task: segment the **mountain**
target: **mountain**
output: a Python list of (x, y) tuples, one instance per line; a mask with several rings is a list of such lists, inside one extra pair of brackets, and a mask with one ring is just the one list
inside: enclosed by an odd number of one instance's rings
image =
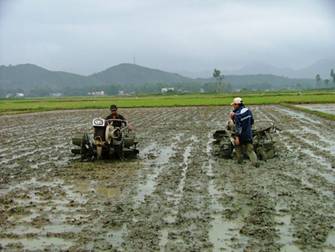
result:
[[(51, 71), (41, 67), (31, 64), (22, 64), (14, 66), (0, 66), (0, 97), (4, 97), (9, 93), (23, 93), (27, 96), (47, 96), (53, 93), (61, 93), (68, 96), (75, 95), (87, 95), (88, 92), (104, 90), (105, 94), (112, 95), (118, 94), (121, 90), (125, 93), (160, 93), (162, 87), (172, 87), (180, 92), (199, 92), (201, 89), (208, 92), (216, 92), (218, 87), (214, 78), (201, 78), (193, 79), (177, 74), (132, 64), (123, 64), (117, 65), (100, 72), (87, 76), (58, 71)], [(227, 74), (224, 79), (226, 90), (251, 89), (261, 90), (299, 88), (315, 88), (315, 78), (291, 78), (270, 74), (231, 75)], [(273, 68), (267, 68), (263, 66), (258, 71), (273, 71)], [(258, 72), (257, 67), (252, 70)], [(319, 88), (327, 86), (321, 84)], [(306, 71), (312, 71), (307, 69)]]
[(292, 77), (294, 77), (292, 75), (294, 71), (292, 69), (288, 68), (281, 68), (268, 64), (261, 62), (253, 62), (248, 64), (247, 64), (240, 68), (240, 69), (233, 71), (228, 71), (228, 74), (235, 75), (246, 75), (265, 74)]
[(239, 69), (232, 71), (227, 71), (224, 73), (231, 75), (236, 75), (265, 74), (269, 74), (288, 77), (291, 78), (308, 78), (315, 79), (316, 74), (320, 74), (323, 79), (329, 79), (330, 72), (331, 68), (335, 70), (335, 59), (322, 59), (306, 67), (298, 69), (292, 69), (288, 67), (281, 68), (268, 64), (261, 62), (254, 62), (247, 64)]
[(194, 88), (190, 87), (190, 83), (194, 83), (194, 80), (177, 74), (149, 68), (133, 64), (121, 64), (107, 69), (103, 71), (89, 76), (85, 76), (59, 71), (51, 71), (41, 67), (31, 64), (21, 64), (13, 66), (0, 66), (0, 96), (4, 96), (9, 93), (13, 93), (22, 92), (29, 96), (46, 96), (55, 93), (61, 93), (67, 95), (87, 95), (88, 92), (99, 90), (103, 90), (108, 94), (117, 94), (119, 90), (123, 90), (127, 92), (139, 92), (141, 93), (160, 92), (162, 86), (168, 86), (174, 84), (176, 88), (182, 89), (184, 84), (188, 83), (187, 90), (198, 91), (199, 87)]
[[(229, 82), (232, 89), (236, 90), (237, 89), (260, 90), (278, 90), (278, 89), (315, 88), (315, 80), (306, 78), (291, 78), (269, 74), (255, 74), (251, 75), (225, 75), (224, 80), (227, 86)], [(197, 80), (207, 85), (207, 89), (212, 89), (212, 91), (215, 91), (213, 85), (215, 83), (215, 79), (213, 78), (206, 79), (202, 78), (198, 78)], [(211, 88), (208, 86), (211, 85)]]
[(141, 84), (166, 83), (170, 84), (175, 83), (189, 83), (194, 82), (194, 80), (177, 74), (149, 68), (141, 66), (134, 64), (130, 64), (124, 63), (109, 68), (103, 71), (96, 73), (90, 76), (105, 83), (116, 84)]
[(306, 67), (295, 71), (296, 72), (295, 76), (299, 76), (306, 77), (315, 78), (316, 74), (320, 74), (322, 79), (330, 79), (330, 70), (333, 69), (334, 69), (335, 72), (335, 59), (322, 59)]
[(51, 71), (41, 67), (31, 64), (21, 64), (14, 66), (0, 66), (0, 89), (5, 90), (8, 92), (17, 92), (19, 91), (27, 93), (37, 92), (41, 94), (47, 93), (58, 92), (62, 92), (66, 89), (70, 89), (88, 87), (92, 85), (104, 85), (101, 82), (90, 77), (83, 76), (71, 73), (64, 72), (60, 71)]

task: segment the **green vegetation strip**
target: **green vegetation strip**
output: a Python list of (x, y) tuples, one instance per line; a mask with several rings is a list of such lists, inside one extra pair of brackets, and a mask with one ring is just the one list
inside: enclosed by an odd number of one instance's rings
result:
[(218, 106), (229, 105), (234, 97), (241, 96), (247, 105), (261, 105), (289, 103), (299, 104), (318, 103), (335, 103), (335, 92), (328, 91), (324, 92), (293, 92), (289, 93), (285, 92), (253, 93), (204, 94), (172, 95), (141, 96), (123, 97), (106, 96), (104, 97), (75, 97), (53, 98), (18, 99), (0, 99), (0, 114), (7, 114), (56, 110), (87, 109), (104, 109), (109, 108), (110, 104), (114, 103), (123, 108), (150, 107), (165, 107), (188, 106)]
[(335, 115), (323, 112), (310, 109), (296, 106), (291, 104), (280, 104), (283, 106), (287, 107), (287, 108), (303, 112), (314, 115), (330, 120), (335, 121)]

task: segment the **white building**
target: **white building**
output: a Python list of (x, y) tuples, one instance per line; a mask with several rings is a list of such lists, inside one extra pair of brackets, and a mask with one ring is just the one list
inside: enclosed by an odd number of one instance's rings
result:
[(51, 93), (51, 96), (55, 97), (59, 97), (63, 95), (63, 94), (59, 92), (60, 93)]
[(88, 92), (88, 95), (93, 96), (104, 96), (105, 94), (103, 90), (99, 91)]
[(161, 91), (162, 94), (169, 92), (174, 92), (175, 90), (173, 87), (171, 88), (162, 88)]

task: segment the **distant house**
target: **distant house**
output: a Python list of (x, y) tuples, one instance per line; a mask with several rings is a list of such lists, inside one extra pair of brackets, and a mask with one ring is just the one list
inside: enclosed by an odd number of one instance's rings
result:
[(181, 94), (185, 94), (190, 92), (189, 91), (181, 88), (182, 89), (178, 89), (177, 92), (177, 93)]
[(171, 88), (162, 88), (161, 91), (162, 95), (163, 94), (171, 92), (174, 92), (175, 90), (173, 87)]
[(63, 94), (59, 92), (60, 93), (51, 93), (50, 95), (54, 97), (58, 97), (63, 96)]
[(93, 96), (104, 96), (105, 94), (106, 93), (102, 90), (100, 91), (96, 91), (88, 92), (88, 95)]
[(121, 95), (125, 95), (125, 92), (123, 90), (119, 90), (118, 93), (118, 95), (123, 96)]
[(15, 97), (24, 97), (25, 96), (24, 93), (16, 93)]

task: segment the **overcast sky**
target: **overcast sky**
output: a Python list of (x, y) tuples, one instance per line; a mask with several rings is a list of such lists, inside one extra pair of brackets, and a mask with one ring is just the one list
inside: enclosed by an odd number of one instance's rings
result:
[(335, 58), (335, 0), (252, 0), (151, 0), (0, 0), (0, 64), (9, 64), (32, 63), (54, 70), (63, 70), (83, 74), (90, 74), (123, 62), (133, 62), (134, 56), (137, 64), (175, 72), (202, 72), (216, 67), (227, 70), (237, 68), (254, 61), (263, 62), (277, 66), (302, 67), (324, 58)]

